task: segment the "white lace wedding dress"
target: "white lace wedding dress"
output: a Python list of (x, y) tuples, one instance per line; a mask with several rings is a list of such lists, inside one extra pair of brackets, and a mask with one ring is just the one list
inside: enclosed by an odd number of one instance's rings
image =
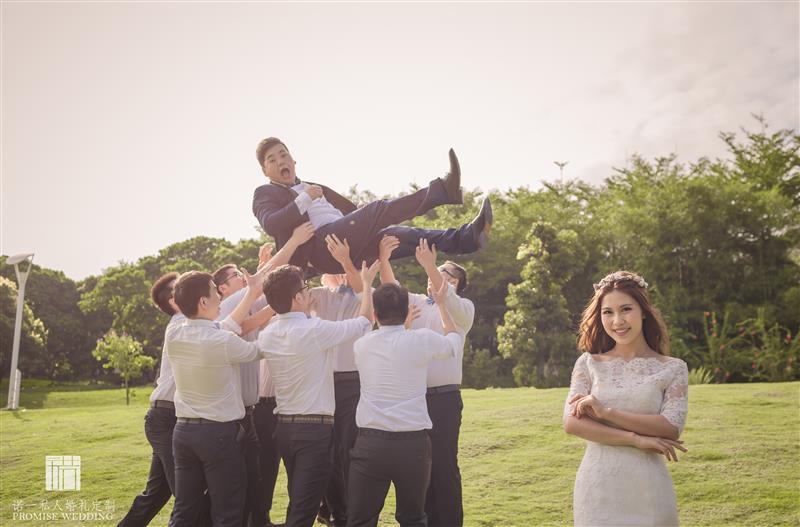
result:
[[(575, 526), (678, 526), (677, 504), (672, 481), (663, 455), (626, 446), (612, 446), (588, 441), (585, 453), (576, 477), (573, 501)], [(684, 361), (671, 357), (635, 358), (628, 362), (620, 358), (611, 358), (584, 353), (576, 362), (572, 376), (568, 400), (575, 394), (594, 394), (603, 405), (620, 410), (644, 414), (661, 414), (682, 432), (687, 412), (688, 369)], [(565, 416), (570, 410), (568, 403), (565, 407)]]

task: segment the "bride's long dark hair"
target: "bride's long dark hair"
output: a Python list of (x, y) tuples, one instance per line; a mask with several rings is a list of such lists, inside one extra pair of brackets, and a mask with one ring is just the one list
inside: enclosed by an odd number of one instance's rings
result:
[(642, 331), (649, 347), (662, 355), (669, 355), (669, 338), (666, 326), (659, 310), (653, 306), (647, 291), (647, 284), (640, 275), (626, 271), (618, 271), (605, 276), (595, 287), (595, 292), (583, 312), (578, 339), (578, 347), (580, 351), (594, 354), (607, 352), (614, 347), (615, 341), (608, 335), (603, 327), (601, 319), (601, 307), (604, 296), (614, 290), (628, 294), (636, 300), (642, 310), (644, 317)]

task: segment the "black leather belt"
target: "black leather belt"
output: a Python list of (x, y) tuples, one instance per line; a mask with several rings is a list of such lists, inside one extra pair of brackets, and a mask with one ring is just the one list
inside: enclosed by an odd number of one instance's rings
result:
[(168, 408), (174, 410), (175, 408), (174, 402), (165, 400), (156, 400), (151, 402), (150, 407), (153, 408)]
[(357, 433), (361, 436), (375, 436), (387, 439), (410, 439), (427, 436), (428, 434), (427, 430), (410, 431), (394, 432), (368, 428), (359, 428)]
[(460, 385), (456, 384), (452, 384), (448, 385), (444, 385), (435, 387), (431, 387), (427, 388), (427, 394), (429, 395), (446, 393), (458, 391), (460, 389)]
[(304, 415), (288, 415), (278, 414), (277, 419), (279, 423), (319, 424), (332, 425), (334, 424), (334, 417), (329, 415), (312, 414)]
[(359, 380), (359, 371), (348, 371), (346, 372), (334, 372), (334, 381)]
[[(178, 423), (195, 424), (223, 424), (224, 422), (217, 421), (201, 418), (192, 418), (178, 417), (177, 420)], [(230, 421), (235, 423), (236, 421)]]
[(273, 403), (271, 404), (276, 404), (276, 397), (272, 396), (274, 397), (259, 397), (258, 405), (259, 404), (268, 404)]
[(251, 415), (254, 411), (256, 407), (256, 404), (252, 404), (254, 405), (246, 406), (245, 407), (245, 415)]

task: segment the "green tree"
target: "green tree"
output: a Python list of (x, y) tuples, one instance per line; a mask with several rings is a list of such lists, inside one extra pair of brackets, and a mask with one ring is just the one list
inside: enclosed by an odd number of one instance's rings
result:
[[(49, 360), (47, 352), (47, 331), (42, 321), (35, 317), (27, 298), (23, 306), (23, 318), (21, 328), (18, 369), (26, 376), (41, 376), (50, 377)], [(10, 368), (12, 347), (16, 316), (16, 309), (18, 292), (16, 283), (0, 275), (0, 341), (2, 345), (0, 349), (0, 364), (2, 364), (2, 376), (6, 375)]]
[(131, 336), (124, 334), (120, 336), (112, 330), (99, 340), (92, 354), (99, 361), (105, 361), (103, 368), (112, 370), (121, 377), (125, 388), (126, 398), (126, 405), (129, 405), (130, 397), (129, 381), (142, 375), (143, 370), (153, 368), (156, 359), (143, 354), (142, 345)]
[(572, 230), (558, 230), (550, 224), (540, 223), (533, 226), (526, 242), (519, 251), (518, 258), (526, 261), (522, 274), (522, 283), (509, 285), (507, 301), (508, 306), (503, 325), (497, 329), (500, 350), (504, 356), (515, 359), (514, 377), (517, 385), (543, 387), (561, 386), (569, 382), (571, 368), (576, 356), (574, 336), (570, 312), (564, 293), (564, 287), (579, 269), (586, 256), (579, 242), (577, 233)]

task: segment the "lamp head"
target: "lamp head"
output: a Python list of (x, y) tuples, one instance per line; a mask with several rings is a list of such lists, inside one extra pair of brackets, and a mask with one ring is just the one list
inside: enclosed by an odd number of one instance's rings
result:
[(22, 253), (14, 255), (7, 258), (6, 263), (10, 265), (15, 265), (22, 262), (26, 260), (32, 260), (34, 253)]

